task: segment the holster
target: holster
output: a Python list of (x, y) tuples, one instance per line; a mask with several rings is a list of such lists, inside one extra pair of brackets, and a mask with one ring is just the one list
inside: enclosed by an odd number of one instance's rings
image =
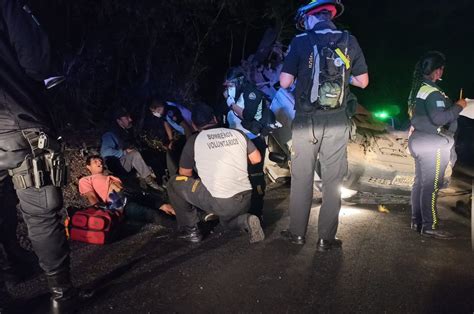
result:
[(30, 130), (26, 131), (22, 131), (24, 137), (30, 146), (31, 152), (25, 156), (20, 165), (8, 171), (12, 178), (15, 189), (26, 189), (31, 187), (40, 188), (46, 185), (53, 185), (57, 187), (61, 187), (67, 184), (68, 169), (61, 147), (57, 142), (52, 140), (45, 134), (37, 130)]

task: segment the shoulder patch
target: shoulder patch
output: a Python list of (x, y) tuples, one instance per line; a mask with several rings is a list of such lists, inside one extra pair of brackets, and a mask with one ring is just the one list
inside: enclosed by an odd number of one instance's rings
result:
[(257, 96), (256, 96), (255, 92), (251, 92), (248, 97), (249, 97), (250, 100), (256, 100)]
[(445, 107), (445, 102), (440, 100), (439, 100), (437, 101), (436, 102), (436, 107), (439, 108), (445, 108), (446, 106)]

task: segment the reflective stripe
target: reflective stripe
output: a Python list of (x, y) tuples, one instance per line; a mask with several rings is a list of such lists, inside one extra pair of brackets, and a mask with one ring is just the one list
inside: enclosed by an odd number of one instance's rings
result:
[(193, 185), (192, 188), (192, 192), (193, 194), (196, 190), (198, 185), (199, 185), (200, 181), (198, 180), (196, 180)]
[(431, 93), (439, 91), (438, 89), (432, 86), (425, 84), (423, 84), (419, 90), (416, 97), (423, 100), (426, 100), (427, 98)]
[(186, 176), (177, 176), (175, 179), (175, 181), (185, 181), (185, 183), (188, 179), (188, 177)]
[(325, 30), (321, 30), (315, 31), (315, 33), (320, 34), (325, 34), (329, 33), (334, 34), (338, 34), (342, 33), (341, 31), (329, 29), (323, 29)]
[[(322, 30), (314, 31), (314, 33), (319, 34), (326, 34), (330, 33), (331, 34), (338, 34), (342, 33), (341, 31), (329, 29), (326, 29)], [(307, 33), (302, 33), (295, 36), (296, 37), (302, 37), (307, 36)]]
[(319, 97), (319, 87), (320, 61), (320, 57), (318, 51), (317, 45), (313, 45), (313, 56), (317, 56), (313, 59), (314, 61), (312, 74), (313, 82), (311, 89), (310, 102), (313, 103), (317, 101)]
[(439, 188), (440, 167), (441, 165), (441, 149), (438, 149), (436, 153), (436, 161), (435, 172), (434, 189), (432, 195), (431, 207), (433, 220), (432, 229), (436, 229), (436, 228), (438, 221), (436, 210), (436, 198)]
[(335, 51), (336, 53), (341, 59), (344, 63), (345, 65), (347, 71), (350, 67), (350, 62), (346, 55), (338, 48)]
[(263, 113), (263, 99), (259, 104), (257, 108), (257, 111), (254, 117), (254, 119), (258, 121), (261, 120)]

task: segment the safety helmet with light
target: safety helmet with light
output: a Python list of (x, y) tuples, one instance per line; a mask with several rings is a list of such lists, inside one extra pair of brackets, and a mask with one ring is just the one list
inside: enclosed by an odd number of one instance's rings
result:
[(331, 18), (333, 19), (341, 15), (344, 11), (344, 7), (341, 0), (312, 0), (311, 2), (303, 6), (298, 9), (295, 18), (296, 27), (301, 30), (304, 30), (304, 21), (305, 17), (309, 15), (313, 15), (323, 11), (329, 11), (331, 14)]

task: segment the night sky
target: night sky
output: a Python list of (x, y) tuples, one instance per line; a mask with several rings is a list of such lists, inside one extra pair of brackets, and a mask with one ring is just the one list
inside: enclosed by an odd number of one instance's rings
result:
[(353, 0), (344, 2), (346, 6), (346, 11), (339, 21), (347, 26), (358, 39), (367, 59), (371, 81), (367, 90), (357, 93), (361, 102), (372, 108), (386, 104), (395, 104), (405, 108), (411, 82), (411, 77), (414, 65), (419, 57), (428, 50), (438, 50), (446, 54), (447, 60), (446, 68), (443, 80), (440, 85), (453, 100), (457, 100), (460, 88), (464, 89), (466, 97), (474, 98), (474, 63), (472, 59), (474, 54), (474, 1), (469, 0), (441, 1), (426, 0), (410, 1), (389, 1)]

